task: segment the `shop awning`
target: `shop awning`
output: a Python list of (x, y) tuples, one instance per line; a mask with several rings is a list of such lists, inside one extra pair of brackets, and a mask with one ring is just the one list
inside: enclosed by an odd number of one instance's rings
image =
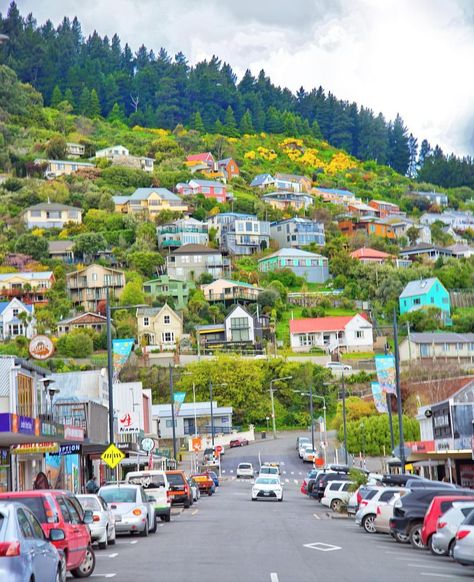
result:
[(56, 422), (39, 418), (33, 418), (10, 413), (0, 413), (0, 446), (5, 446), (51, 442), (59, 443), (70, 442), (82, 442), (84, 439), (84, 432), (82, 428), (66, 426)]

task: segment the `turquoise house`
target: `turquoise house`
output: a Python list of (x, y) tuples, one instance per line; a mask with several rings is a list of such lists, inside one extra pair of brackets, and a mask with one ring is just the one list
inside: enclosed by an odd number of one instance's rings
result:
[(443, 318), (449, 318), (450, 314), (450, 297), (448, 292), (441, 282), (436, 278), (429, 278), (409, 282), (399, 297), (400, 314), (401, 314), (425, 307), (435, 307), (442, 310)]

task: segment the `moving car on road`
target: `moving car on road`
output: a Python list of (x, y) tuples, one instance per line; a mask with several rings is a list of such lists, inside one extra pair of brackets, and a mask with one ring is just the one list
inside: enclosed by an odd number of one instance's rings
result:
[(308, 444), (311, 442), (309, 437), (302, 437), (298, 436), (296, 440), (296, 451), (297, 449), (298, 451), (302, 444)]
[(240, 463), (237, 468), (236, 474), (237, 478), (253, 478), (254, 476), (254, 471), (253, 467), (251, 463), (247, 463), (243, 462), (245, 463)]
[(465, 519), (460, 526), (456, 534), (456, 542), (453, 548), (453, 552), (452, 553), (454, 560), (462, 565), (474, 565), (474, 511), (472, 511)]
[(106, 549), (109, 544), (114, 546), (116, 539), (115, 522), (115, 518), (113, 513), (104, 500), (99, 496), (91, 494), (77, 495), (84, 511), (88, 510), (93, 513), (93, 518), (89, 526), (92, 542), (97, 542), (100, 549)]
[(187, 479), (188, 484), (191, 490), (191, 491), (193, 502), (197, 502), (200, 498), (200, 490), (198, 485), (196, 481), (191, 477)]
[(155, 512), (153, 504), (148, 498), (144, 490), (141, 486), (130, 484), (117, 484), (115, 485), (107, 485), (100, 488), (98, 493), (107, 503), (114, 514), (115, 520), (115, 528), (118, 533), (139, 533), (143, 537), (147, 537), (149, 533), (155, 533), (157, 528)]
[(196, 474), (191, 477), (197, 484), (199, 488), (200, 492), (205, 493), (210, 497), (215, 491), (215, 485), (213, 480), (211, 476), (206, 472), (204, 473)]
[(41, 525), (31, 511), (20, 503), (5, 501), (0, 503), (0, 580), (7, 582), (22, 582), (34, 580), (42, 580), (50, 582), (66, 582), (66, 565), (63, 553), (58, 551), (50, 541), (58, 542), (65, 539), (65, 532), (57, 527), (49, 530), (49, 540), (45, 536)]
[(265, 465), (262, 465), (259, 472), (259, 476), (274, 476), (279, 477), (280, 473), (279, 468), (275, 466), (269, 465), (263, 464)]
[(280, 502), (283, 501), (283, 486), (278, 477), (270, 476), (260, 476), (256, 479), (252, 488), (251, 501), (256, 501), (259, 499), (273, 499)]
[(66, 569), (72, 573), (74, 577), (83, 578), (90, 576), (95, 568), (95, 555), (92, 547), (89, 526), (92, 520), (92, 512), (84, 511), (78, 499), (68, 491), (58, 490), (34, 490), (19, 492), (0, 493), (0, 501), (14, 501), (25, 505), (35, 516), (40, 523), (46, 537), (50, 538), (52, 529), (64, 531), (64, 538), (56, 537), (52, 541), (58, 550), (63, 553), (66, 559)]
[(207, 471), (207, 474), (210, 476), (214, 483), (216, 490), (219, 486), (219, 478), (216, 472), (214, 471)]
[(312, 447), (311, 447), (304, 449), (303, 458), (303, 462), (314, 462), (314, 461), (318, 454)]
[(311, 442), (305, 443), (307, 442), (303, 442), (300, 447), (299, 446), (298, 453), (300, 458), (303, 459), (305, 451), (308, 449), (312, 450), (312, 446)]
[(474, 509), (474, 502), (454, 502), (452, 508), (450, 509), (438, 519), (436, 533), (433, 534), (430, 549), (436, 555), (451, 555), (456, 540), (455, 539), (459, 526)]
[(128, 473), (125, 478), (125, 482), (137, 485), (142, 486), (148, 496), (155, 498), (153, 503), (155, 510), (155, 515), (165, 522), (169, 522), (171, 518), (171, 498), (169, 494), (170, 488), (166, 472), (161, 470), (148, 470), (144, 471), (133, 471)]
[(229, 448), (239, 447), (243, 446), (247, 446), (249, 443), (249, 441), (247, 439), (243, 438), (235, 438), (237, 439), (232, 439), (229, 444)]
[(334, 371), (347, 371), (352, 370), (352, 366), (339, 362), (327, 362), (325, 366), (326, 368), (331, 370)]

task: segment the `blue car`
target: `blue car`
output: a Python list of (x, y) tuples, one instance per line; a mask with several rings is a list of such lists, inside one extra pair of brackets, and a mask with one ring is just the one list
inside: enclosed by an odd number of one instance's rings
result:
[(219, 487), (219, 479), (217, 474), (213, 471), (208, 471), (209, 476), (213, 479), (214, 484), (216, 488)]
[(59, 529), (51, 529), (49, 539), (45, 537), (41, 524), (29, 509), (20, 503), (10, 502), (0, 502), (0, 580), (11, 582), (24, 582), (30, 580), (37, 582), (66, 582), (66, 562), (63, 556), (51, 542), (64, 539), (64, 531)]

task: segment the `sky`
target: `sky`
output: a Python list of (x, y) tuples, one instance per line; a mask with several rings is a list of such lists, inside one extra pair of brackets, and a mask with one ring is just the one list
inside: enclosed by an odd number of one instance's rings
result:
[(16, 0), (22, 14), (32, 12), (39, 24), (49, 18), (56, 24), (65, 16), (79, 18), (85, 36), (96, 30), (102, 36), (117, 33), (124, 44), (128, 42), (134, 52), (143, 44), (156, 52), (163, 46), (171, 55), (182, 50), (191, 64), (215, 55), (230, 64), (240, 78), (248, 67), (256, 75), (263, 68), (274, 83), (295, 91), (302, 86), (307, 90), (320, 85), (340, 99), (357, 102), (392, 120), (398, 112), (420, 143), (424, 137), (433, 145), (439, 144), (445, 152), (474, 156), (474, 79), (472, 73), (474, 58), (474, 0), (80, 0)]

